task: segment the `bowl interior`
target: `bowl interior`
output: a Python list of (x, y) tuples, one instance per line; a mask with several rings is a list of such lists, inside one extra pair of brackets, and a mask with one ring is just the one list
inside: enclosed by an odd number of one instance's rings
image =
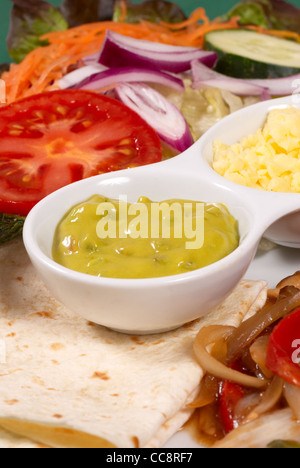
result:
[[(256, 133), (256, 131), (264, 126), (268, 113), (274, 109), (286, 108), (292, 105), (299, 108), (300, 103), (295, 100), (293, 95), (287, 98), (276, 99), (272, 101), (268, 101), (255, 105), (233, 114), (228, 117), (208, 131), (200, 143), (202, 156), (208, 165), (208, 169), (218, 177), (220, 182), (235, 188), (242, 195), (243, 199), (256, 200), (257, 206), (265, 207), (265, 213), (272, 211), (282, 205), (287, 213), (292, 200), (293, 206), (300, 207), (300, 194), (293, 194), (265, 192), (259, 190), (241, 186), (225, 179), (214, 171), (212, 167), (213, 159), (213, 144), (216, 140), (220, 140), (224, 143), (230, 145), (238, 142), (246, 136)], [(290, 247), (300, 248), (300, 213), (297, 212), (287, 215), (281, 218), (282, 214), (276, 219), (280, 219), (272, 224), (266, 231), (264, 236), (277, 244)], [(296, 196), (299, 202), (295, 204)]]
[(203, 138), (203, 155), (206, 161), (212, 166), (213, 160), (213, 144), (217, 139), (228, 145), (235, 144), (248, 135), (256, 133), (258, 129), (262, 128), (266, 121), (267, 116), (272, 109), (284, 109), (291, 105), (296, 107), (300, 107), (300, 105), (293, 101), (293, 97), (287, 97), (289, 98), (276, 99), (272, 101), (268, 101), (254, 105), (232, 114), (210, 129)]

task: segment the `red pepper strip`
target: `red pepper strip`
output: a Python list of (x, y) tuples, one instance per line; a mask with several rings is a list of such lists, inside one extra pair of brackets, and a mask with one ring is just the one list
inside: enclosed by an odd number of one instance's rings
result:
[(300, 353), (300, 309), (298, 309), (280, 321), (279, 323), (274, 329), (270, 336), (267, 354), (266, 364), (269, 370), (280, 377), (285, 381), (300, 388), (300, 366), (298, 365)]
[(237, 422), (235, 419), (234, 412), (237, 404), (244, 396), (244, 389), (240, 385), (227, 381), (223, 381), (221, 385), (220, 400), (220, 416), (223, 428), (226, 434), (230, 432), (237, 427)]

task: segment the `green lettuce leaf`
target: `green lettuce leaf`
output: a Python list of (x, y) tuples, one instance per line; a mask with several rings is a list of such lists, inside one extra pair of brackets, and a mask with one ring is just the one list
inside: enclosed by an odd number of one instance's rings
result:
[(261, 26), (267, 29), (288, 30), (300, 33), (300, 8), (297, 7), (283, 0), (244, 0), (236, 5), (228, 14), (224, 16), (224, 21), (236, 16), (240, 16), (240, 25), (252, 25)]
[(12, 240), (22, 234), (25, 218), (17, 215), (12, 215), (0, 213), (0, 245), (4, 244)]
[(113, 16), (114, 6), (114, 0), (64, 0), (59, 8), (59, 10), (67, 21), (70, 27), (78, 26), (83, 24), (101, 21), (111, 20)]
[(11, 12), (10, 28), (7, 39), (7, 45), (8, 51), (12, 59), (18, 63), (22, 61), (28, 53), (38, 47), (48, 45), (47, 41), (40, 40), (40, 36), (49, 32), (68, 29), (68, 25), (61, 13), (52, 5), (47, 2), (38, 0), (11, 0), (14, 5)]
[[(178, 23), (187, 19), (186, 15), (179, 6), (172, 2), (161, 0), (147, 0), (138, 4), (134, 4), (129, 0), (125, 0), (127, 7), (127, 16), (123, 21), (127, 23), (138, 23), (142, 19), (150, 22), (157, 23), (162, 20), (163, 21), (171, 23)], [(120, 21), (121, 13), (122, 12), (120, 4), (120, 0), (117, 0), (115, 4), (114, 16), (113, 17), (114, 21)]]

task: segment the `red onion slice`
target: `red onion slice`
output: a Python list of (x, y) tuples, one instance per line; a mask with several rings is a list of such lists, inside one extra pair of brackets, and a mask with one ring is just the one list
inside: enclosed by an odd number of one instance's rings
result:
[(88, 65), (98, 63), (99, 56), (99, 52), (97, 52), (85, 57), (82, 59), (85, 65)]
[(296, 94), (300, 87), (300, 74), (299, 74), (288, 77), (281, 78), (275, 79), (250, 79), (246, 82), (267, 88), (272, 96), (286, 96)]
[(178, 108), (169, 101), (157, 91), (142, 83), (134, 84), (129, 84), (121, 83), (115, 89), (116, 95), (123, 103), (136, 112), (151, 126), (156, 130), (162, 140), (177, 153), (184, 151), (191, 146), (194, 142), (193, 138), (187, 123)]
[(202, 86), (213, 86), (230, 91), (235, 94), (244, 96), (247, 95), (253, 95), (251, 96), (261, 95), (263, 99), (267, 99), (273, 96), (286, 96), (296, 94), (300, 86), (300, 74), (293, 75), (293, 76), (275, 79), (237, 79), (226, 76), (209, 69), (198, 61), (192, 61), (192, 72), (194, 81), (193, 86), (195, 88)]
[(192, 87), (196, 89), (203, 86), (213, 87), (229, 91), (240, 96), (260, 96), (263, 100), (269, 99), (270, 96), (268, 88), (252, 83), (247, 80), (232, 78), (212, 70), (201, 63), (197, 59), (192, 62), (192, 68), (193, 82)]
[(73, 71), (69, 73), (57, 82), (58, 86), (62, 89), (65, 89), (73, 87), (84, 80), (97, 73), (107, 70), (107, 67), (100, 64), (94, 62), (93, 64), (90, 64)]
[(184, 47), (168, 45), (144, 40), (131, 38), (112, 31), (107, 31), (105, 40), (102, 47), (98, 61), (102, 64), (108, 67), (120, 67), (135, 66), (167, 71), (174, 73), (180, 73), (191, 69), (191, 61), (197, 59), (206, 65), (211, 68), (216, 64), (217, 54), (213, 52), (204, 51), (200, 49), (192, 47)]
[(161, 71), (144, 69), (142, 68), (127, 67), (125, 68), (112, 68), (92, 75), (77, 84), (75, 87), (79, 89), (96, 90), (103, 90), (110, 87), (114, 87), (118, 84), (124, 82), (147, 82), (158, 83), (175, 89), (180, 92), (185, 92), (185, 87), (183, 81), (176, 77)]

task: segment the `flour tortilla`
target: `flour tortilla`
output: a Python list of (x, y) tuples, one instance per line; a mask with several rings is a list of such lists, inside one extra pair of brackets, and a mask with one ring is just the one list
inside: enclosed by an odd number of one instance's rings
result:
[[(132, 336), (120, 334), (88, 322), (70, 311), (54, 300), (33, 269), (21, 241), (15, 241), (0, 249), (0, 343), (4, 344), (5, 354), (0, 365), (0, 446), (23, 445), (41, 446), (40, 443), (54, 448), (117, 447), (127, 448), (142, 447), (161, 447), (174, 433), (178, 431), (191, 415), (191, 410), (186, 407), (196, 396), (203, 373), (193, 356), (193, 342), (200, 328), (212, 324), (220, 324), (238, 326), (246, 315), (254, 313), (264, 305), (267, 295), (267, 283), (263, 281), (243, 281), (226, 301), (214, 312), (204, 319), (192, 322), (173, 332), (148, 336)], [(11, 434), (20, 435), (20, 439)]]
[(29, 449), (48, 448), (48, 447), (44, 445), (19, 436), (4, 430), (0, 429), (0, 449)]

